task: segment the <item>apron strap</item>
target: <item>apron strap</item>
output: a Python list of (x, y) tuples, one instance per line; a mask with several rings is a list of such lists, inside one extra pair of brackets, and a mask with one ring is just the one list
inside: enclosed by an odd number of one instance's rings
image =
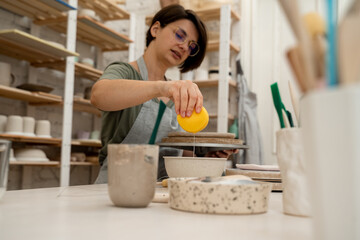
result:
[(147, 69), (143, 56), (141, 56), (137, 61), (138, 66), (140, 71), (141, 77), (142, 75), (143, 80), (148, 80), (148, 73)]

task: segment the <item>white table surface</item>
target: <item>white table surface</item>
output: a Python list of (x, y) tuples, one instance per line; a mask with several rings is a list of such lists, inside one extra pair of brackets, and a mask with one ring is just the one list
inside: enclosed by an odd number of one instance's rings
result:
[(64, 240), (71, 239), (165, 239), (169, 240), (184, 239), (215, 239), (220, 240), (237, 239), (296, 240), (311, 239), (312, 222), (311, 218), (289, 216), (282, 213), (282, 193), (271, 193), (268, 212), (264, 214), (250, 215), (215, 215), (184, 212), (170, 209), (167, 203), (152, 203), (146, 208), (120, 208), (113, 205), (108, 197), (107, 185), (85, 185), (72, 187), (8, 191), (0, 202), (0, 240), (25, 239), (60, 239)]

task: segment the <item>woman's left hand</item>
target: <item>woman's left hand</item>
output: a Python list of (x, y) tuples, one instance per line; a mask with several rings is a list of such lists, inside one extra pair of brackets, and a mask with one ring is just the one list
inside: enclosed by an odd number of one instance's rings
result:
[(238, 153), (240, 151), (237, 149), (233, 149), (231, 150), (225, 150), (217, 151), (207, 152), (209, 153), (205, 154), (205, 157), (222, 158), (227, 158), (234, 153)]

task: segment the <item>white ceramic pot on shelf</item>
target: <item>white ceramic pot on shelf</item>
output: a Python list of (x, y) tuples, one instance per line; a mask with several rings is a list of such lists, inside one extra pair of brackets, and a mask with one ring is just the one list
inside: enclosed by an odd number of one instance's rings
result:
[(26, 136), (35, 136), (35, 119), (33, 117), (25, 116), (27, 117), (23, 117), (23, 135)]
[(36, 122), (35, 133), (37, 137), (51, 138), (50, 129), (51, 129), (50, 122), (49, 120), (39, 120), (37, 121)]
[(11, 65), (9, 63), (1, 62), (0, 63), (0, 85), (9, 86), (14, 83), (15, 79), (14, 75), (11, 72)]
[(7, 134), (19, 135), (23, 135), (23, 119), (21, 116), (15, 115), (10, 115), (7, 120), (5, 132)]
[(4, 115), (0, 115), (0, 133), (4, 133), (6, 128), (7, 120), (7, 116)]

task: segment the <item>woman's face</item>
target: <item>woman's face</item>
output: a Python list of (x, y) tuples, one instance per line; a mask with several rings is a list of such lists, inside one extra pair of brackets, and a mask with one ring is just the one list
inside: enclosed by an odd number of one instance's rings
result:
[(185, 61), (189, 56), (195, 54), (199, 49), (197, 43), (198, 37), (198, 33), (194, 24), (190, 20), (184, 19), (179, 20), (169, 24), (163, 28), (159, 27), (158, 31), (156, 33), (155, 45), (158, 53), (158, 56), (162, 56), (165, 60), (169, 62), (169, 65), (175, 66), (179, 65)]

